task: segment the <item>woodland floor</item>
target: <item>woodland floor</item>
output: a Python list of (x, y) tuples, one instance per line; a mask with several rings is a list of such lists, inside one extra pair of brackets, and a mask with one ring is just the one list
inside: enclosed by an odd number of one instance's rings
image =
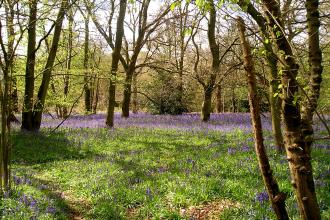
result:
[[(13, 132), (12, 168), (12, 190), (7, 192), (0, 205), (0, 216), (4, 219), (157, 219), (275, 219), (272, 211), (259, 172), (254, 151), (249, 114), (229, 114), (213, 115), (209, 123), (200, 123), (197, 115), (171, 116), (154, 116), (143, 114), (127, 119), (117, 118), (115, 129), (104, 128), (104, 115), (86, 116), (76, 116), (68, 120), (58, 130), (52, 131), (60, 121), (46, 117), (41, 131), (37, 134), (21, 133), (17, 127)], [(319, 140), (313, 146), (313, 164), (317, 195), (324, 219), (330, 219), (330, 140)], [(272, 166), (281, 189), (288, 193), (287, 206), (291, 219), (298, 219), (297, 208), (290, 183), (288, 167), (284, 155), (277, 152), (269, 131), (269, 120), (264, 117), (265, 141)], [(317, 135), (325, 134), (322, 127), (317, 126)]]

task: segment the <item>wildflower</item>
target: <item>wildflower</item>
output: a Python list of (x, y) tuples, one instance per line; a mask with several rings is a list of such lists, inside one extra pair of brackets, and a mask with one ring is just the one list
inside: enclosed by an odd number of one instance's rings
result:
[(245, 145), (244, 145), (241, 150), (242, 152), (246, 152), (250, 151), (250, 150), (249, 146)]
[(34, 199), (32, 199), (29, 205), (29, 206), (32, 210), (36, 210), (37, 208), (37, 201)]
[(21, 178), (17, 176), (13, 176), (13, 180), (16, 185), (18, 185), (22, 183), (22, 179)]
[(152, 196), (152, 193), (150, 188), (148, 186), (146, 190), (146, 194), (151, 200)]
[(269, 200), (268, 193), (266, 191), (262, 191), (264, 192), (257, 193), (255, 197), (255, 200), (259, 202), (261, 204), (262, 204), (267, 201)]
[(228, 150), (228, 154), (233, 154), (237, 151), (233, 148), (230, 148), (229, 146)]
[(56, 209), (54, 207), (50, 206), (46, 208), (46, 212), (50, 214), (54, 214), (53, 215), (56, 213)]

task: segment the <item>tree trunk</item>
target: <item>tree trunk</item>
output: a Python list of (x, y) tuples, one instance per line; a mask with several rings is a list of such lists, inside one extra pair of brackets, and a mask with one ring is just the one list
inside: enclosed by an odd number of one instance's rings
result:
[(319, 29), (320, 25), (319, 16), (318, 6), (319, 4), (318, 0), (306, 0), (307, 18), (308, 33), (309, 55), (309, 59), (308, 61), (309, 65), (310, 77), (308, 86), (309, 88), (307, 93), (308, 95), (308, 100), (306, 97), (302, 109), (302, 116), (303, 136), (306, 142), (306, 150), (310, 153), (313, 139), (313, 129), (312, 125), (313, 121), (313, 115), (316, 110), (320, 93), (320, 87), (322, 80), (322, 74), (323, 70), (322, 61), (322, 52), (320, 47), (319, 36)]
[(232, 90), (231, 101), (232, 106), (231, 108), (232, 110), (230, 111), (235, 113), (236, 111), (236, 103), (235, 92), (235, 88), (233, 86)]
[(298, 97), (298, 83), (296, 79), (299, 67), (295, 60), (292, 50), (283, 30), (285, 30), (281, 16), (279, 3), (274, 0), (269, 1), (264, 1), (265, 11), (266, 16), (272, 36), (277, 41), (275, 41), (278, 51), (282, 51), (279, 57), (283, 65), (282, 70), (282, 90), (283, 96), (282, 109), (284, 121), (285, 139), (285, 146), (292, 180), (292, 184), (295, 190), (298, 205), (301, 217), (301, 219), (311, 219), (316, 220), (320, 219), (320, 210), (317, 201), (313, 176), (310, 151), (308, 143), (304, 138), (302, 127), (303, 125), (300, 113), (300, 104), (296, 101)]
[(138, 112), (138, 102), (137, 87), (137, 74), (136, 72), (133, 76), (133, 95), (132, 104), (133, 108), (132, 110), (134, 114), (137, 114)]
[(43, 71), (43, 76), (41, 84), (39, 88), (39, 89), (36, 102), (34, 106), (33, 115), (33, 130), (37, 131), (38, 130), (40, 129), (42, 114), (44, 107), (46, 97), (50, 80), (53, 67), (58, 47), (58, 45), (61, 33), (62, 25), (67, 8), (68, 2), (67, 0), (62, 0), (60, 9), (57, 16), (53, 38), (52, 43), (46, 64)]
[(278, 220), (284, 220), (289, 219), (285, 206), (286, 195), (280, 191), (278, 184), (272, 173), (265, 147), (264, 148), (262, 127), (260, 115), (260, 106), (255, 76), (255, 71), (252, 59), (251, 50), (249, 43), (245, 37), (245, 25), (243, 20), (240, 16), (237, 21), (238, 25), (240, 38), (244, 57), (244, 67), (246, 71), (248, 81), (249, 97), (249, 102), (254, 134), (255, 146), (255, 150), (257, 155), (259, 166), (263, 179), (265, 185), (273, 208)]
[(10, 131), (10, 123), (9, 119), (10, 111), (9, 88), (10, 87), (9, 76), (9, 71), (8, 64), (4, 64), (6, 65), (3, 72), (3, 81), (3, 85), (4, 86), (0, 85), (0, 93), (1, 115), (1, 125), (0, 154), (1, 152), (0, 161), (0, 189), (4, 190), (8, 190), (10, 187), (9, 183), (10, 175), (9, 165), (10, 155), (10, 137), (9, 139)]
[(206, 122), (210, 119), (212, 98), (212, 94), (215, 87), (216, 79), (220, 66), (220, 53), (219, 46), (216, 41), (215, 33), (216, 19), (216, 10), (213, 1), (209, 0), (210, 6), (208, 27), (208, 31), (207, 32), (209, 45), (212, 56), (212, 68), (210, 76), (207, 83), (204, 87), (204, 100), (202, 106), (202, 114), (201, 112), (202, 121)]
[[(67, 74), (64, 78), (64, 98), (66, 101), (69, 91), (70, 78), (69, 76), (71, 69), (73, 44), (73, 24), (74, 20), (72, 8), (71, 7), (68, 18), (69, 16), (68, 33), (68, 48), (67, 60), (66, 69)], [(68, 116), (68, 110), (67, 106), (64, 106), (63, 109), (63, 118), (69, 117)]]
[(206, 122), (207, 121), (210, 119), (211, 110), (212, 110), (211, 106), (212, 100), (212, 90), (205, 88), (204, 91), (204, 98), (202, 106), (202, 110), (201, 115), (202, 121)]
[(120, 8), (118, 17), (117, 22), (117, 29), (116, 33), (115, 46), (112, 56), (111, 72), (110, 79), (109, 94), (109, 98), (107, 112), (107, 116), (106, 123), (109, 127), (113, 127), (114, 123), (114, 111), (116, 103), (115, 97), (116, 87), (116, 79), (119, 61), (120, 57), (120, 53), (122, 45), (122, 40), (124, 33), (124, 22), (125, 14), (126, 10), (127, 0), (120, 0)]
[(223, 106), (222, 99), (222, 90), (221, 85), (217, 85), (216, 100), (216, 112), (219, 113), (223, 112), (223, 108), (222, 104)]
[(91, 90), (89, 80), (91, 79), (88, 77), (89, 73), (88, 71), (89, 65), (89, 21), (90, 16), (88, 12), (87, 13), (85, 20), (85, 31), (84, 50), (84, 62), (85, 76), (84, 81), (85, 85), (84, 86), (85, 92), (84, 96), (85, 106), (85, 113), (89, 114), (92, 110), (92, 92)]
[(122, 117), (127, 118), (129, 117), (130, 102), (131, 100), (132, 80), (134, 73), (129, 72), (129, 69), (126, 75), (124, 87), (123, 99), (122, 104)]
[(260, 12), (256, 10), (254, 6), (249, 2), (243, 0), (239, 0), (238, 4), (239, 4), (241, 8), (246, 8), (247, 13), (252, 16), (257, 23), (261, 31), (263, 40), (263, 44), (266, 51), (266, 58), (269, 68), (271, 75), (271, 80), (269, 93), (270, 105), (271, 116), (272, 122), (272, 130), (275, 141), (276, 146), (279, 151), (284, 151), (284, 144), (283, 137), (281, 129), (281, 100), (279, 96), (274, 97), (275, 94), (278, 93), (278, 87), (280, 83), (280, 78), (279, 80), (278, 72), (277, 57), (270, 43), (269, 44), (270, 35), (267, 30), (266, 23), (265, 19)]
[(93, 100), (93, 114), (96, 114), (97, 112), (98, 103), (99, 99), (99, 80), (97, 77), (95, 85), (95, 94)]
[(30, 0), (29, 3), (29, 8), (30, 12), (29, 16), (28, 37), (27, 57), (25, 75), (25, 81), (24, 100), (22, 114), (22, 122), (21, 129), (31, 131), (33, 130), (33, 111), (34, 89), (34, 75), (35, 69), (36, 53), (35, 48), (36, 50), (36, 32), (37, 10), (37, 0)]
[(277, 82), (278, 83), (271, 82), (269, 96), (270, 104), (270, 108), (272, 124), (272, 130), (276, 146), (276, 148), (280, 151), (284, 151), (284, 144), (282, 132), (281, 123), (281, 100), (278, 96), (274, 98), (274, 94), (276, 94), (278, 90), (278, 87), (279, 83)]

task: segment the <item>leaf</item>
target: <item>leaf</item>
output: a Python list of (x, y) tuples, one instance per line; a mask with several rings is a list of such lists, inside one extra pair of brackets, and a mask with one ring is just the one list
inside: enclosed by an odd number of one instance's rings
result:
[(170, 10), (173, 11), (176, 7), (180, 5), (180, 2), (178, 1), (173, 2), (170, 6)]

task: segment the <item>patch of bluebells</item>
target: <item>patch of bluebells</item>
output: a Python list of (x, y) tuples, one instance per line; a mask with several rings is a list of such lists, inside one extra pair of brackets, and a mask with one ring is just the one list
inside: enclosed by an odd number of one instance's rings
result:
[[(201, 121), (199, 113), (189, 113), (181, 115), (154, 115), (147, 113), (130, 114), (130, 118), (126, 119), (121, 118), (120, 113), (115, 113), (115, 127), (120, 128), (137, 127), (148, 128), (177, 129), (191, 131), (202, 131), (207, 133), (209, 130), (213, 130), (225, 132), (229, 132), (236, 129), (239, 129), (246, 132), (251, 132), (252, 128), (250, 114), (248, 113), (228, 113), (212, 114), (208, 124)], [(67, 128), (81, 129), (88, 128), (106, 128), (105, 122), (106, 114), (96, 114), (94, 115), (74, 115), (67, 119), (60, 127)], [(61, 121), (61, 119), (53, 119), (47, 114), (43, 115), (42, 127), (47, 128), (55, 128)], [(271, 130), (271, 121), (269, 115), (265, 114), (268, 116), (262, 118), (263, 126), (264, 130)]]
[(255, 195), (255, 201), (261, 203), (259, 204), (263, 204), (266, 203), (269, 199), (268, 193), (265, 191), (261, 192), (260, 192)]

